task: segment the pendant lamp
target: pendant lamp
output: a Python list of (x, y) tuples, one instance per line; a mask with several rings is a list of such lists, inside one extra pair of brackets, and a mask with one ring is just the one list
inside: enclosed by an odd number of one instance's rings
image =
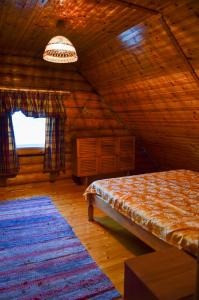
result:
[[(71, 42), (65, 37), (61, 35), (60, 35), (53, 37), (48, 43), (43, 54), (43, 59), (49, 62), (56, 63), (70, 63), (75, 62), (79, 59), (78, 58), (75, 48)], [(56, 26), (60, 31), (64, 28), (64, 24), (65, 24), (63, 20), (58, 20)]]

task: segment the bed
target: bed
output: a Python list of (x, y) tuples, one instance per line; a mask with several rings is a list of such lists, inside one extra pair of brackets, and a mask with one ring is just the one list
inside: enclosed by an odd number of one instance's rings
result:
[(154, 249), (159, 250), (169, 247), (175, 246), (188, 252), (193, 255), (197, 254), (199, 235), (199, 172), (187, 170), (173, 170), (171, 171), (159, 172), (147, 174), (106, 179), (94, 181), (86, 190), (84, 195), (88, 202), (88, 212), (89, 220), (93, 221), (93, 208), (96, 206), (118, 222)]

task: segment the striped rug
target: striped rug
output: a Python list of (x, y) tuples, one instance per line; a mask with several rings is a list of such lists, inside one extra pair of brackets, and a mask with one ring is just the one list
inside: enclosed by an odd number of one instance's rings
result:
[(9, 299), (31, 300), (49, 299), (64, 300), (85, 299), (102, 300), (115, 299), (120, 296), (111, 282), (107, 277), (98, 267), (74, 233), (70, 226), (58, 211), (49, 197), (33, 197), (28, 199), (21, 199), (5, 201), (0, 201), (0, 299), (6, 300)]

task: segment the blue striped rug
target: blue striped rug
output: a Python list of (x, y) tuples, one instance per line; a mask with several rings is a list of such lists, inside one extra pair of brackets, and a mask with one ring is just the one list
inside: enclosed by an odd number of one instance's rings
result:
[(0, 299), (40, 300), (47, 299), (65, 300), (86, 299), (105, 300), (118, 298), (119, 294), (111, 282), (107, 277), (98, 267), (74, 233), (72, 229), (55, 207), (50, 198), (46, 197), (34, 197), (27, 199), (21, 199), (5, 201), (0, 201)]

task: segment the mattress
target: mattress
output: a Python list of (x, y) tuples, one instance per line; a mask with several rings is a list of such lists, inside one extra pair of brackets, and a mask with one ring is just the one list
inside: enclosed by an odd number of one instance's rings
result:
[(199, 172), (187, 170), (173, 170), (171, 171), (159, 172), (147, 174), (107, 179), (99, 180), (92, 183), (86, 190), (84, 195), (87, 199), (89, 194), (100, 195), (105, 202), (109, 203), (115, 210), (128, 217), (134, 222), (161, 239), (172, 245), (176, 246), (196, 255), (199, 241)]

